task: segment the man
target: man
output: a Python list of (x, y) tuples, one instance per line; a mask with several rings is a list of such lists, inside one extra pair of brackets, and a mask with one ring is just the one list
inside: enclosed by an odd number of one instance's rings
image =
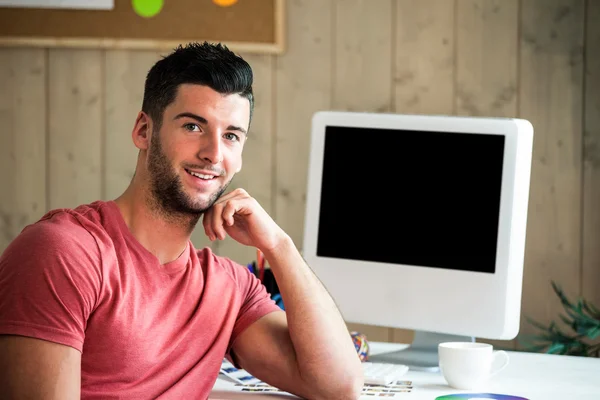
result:
[[(204, 43), (180, 47), (154, 65), (147, 75), (143, 104), (132, 132), (133, 143), (139, 150), (135, 175), (126, 191), (114, 201), (98, 201), (71, 209), (53, 210), (21, 232), (0, 257), (0, 391), (3, 399), (109, 399), (182, 399), (206, 399), (216, 379), (224, 356), (268, 383), (308, 399), (357, 399), (363, 384), (360, 362), (343, 320), (329, 295), (303, 260), (291, 239), (249, 194), (240, 188), (223, 195), (234, 174), (240, 171), (253, 108), (251, 66), (223, 46)], [(263, 286), (246, 268), (205, 249), (195, 250), (189, 238), (201, 215), (205, 234), (212, 240), (224, 239), (227, 234), (243, 245), (252, 246), (262, 251), (276, 278), (286, 307), (285, 313), (273, 303)]]

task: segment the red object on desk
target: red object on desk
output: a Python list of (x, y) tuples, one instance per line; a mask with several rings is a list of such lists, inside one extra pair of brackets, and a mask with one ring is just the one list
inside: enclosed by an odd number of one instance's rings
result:
[(258, 248), (257, 251), (257, 268), (259, 275), (259, 279), (262, 283), (264, 280), (265, 260), (264, 255)]

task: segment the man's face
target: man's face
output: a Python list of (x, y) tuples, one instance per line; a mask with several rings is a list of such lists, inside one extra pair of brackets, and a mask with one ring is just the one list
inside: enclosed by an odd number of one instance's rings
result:
[(147, 161), (153, 195), (164, 211), (188, 214), (197, 214), (206, 211), (223, 194), (235, 174), (242, 168), (242, 151), (249, 123), (250, 108), (248, 99), (235, 94), (223, 95), (206, 86), (186, 84), (179, 87), (175, 101), (164, 110), (160, 131), (152, 133)]

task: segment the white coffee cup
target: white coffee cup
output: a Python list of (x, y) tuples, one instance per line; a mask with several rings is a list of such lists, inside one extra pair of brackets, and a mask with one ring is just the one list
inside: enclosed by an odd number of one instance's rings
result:
[(507, 353), (503, 351), (493, 351), (492, 344), (468, 342), (447, 342), (439, 344), (438, 348), (439, 366), (444, 377), (450, 386), (457, 389), (470, 390), (480, 387), (486, 383), (489, 378), (499, 372), (507, 366), (509, 362), (509, 357)]

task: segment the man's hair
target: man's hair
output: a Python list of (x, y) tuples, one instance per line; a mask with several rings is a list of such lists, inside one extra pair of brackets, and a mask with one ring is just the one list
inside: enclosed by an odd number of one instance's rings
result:
[(190, 43), (184, 46), (180, 45), (174, 51), (157, 62), (149, 71), (146, 78), (142, 110), (150, 116), (156, 125), (156, 129), (160, 128), (165, 108), (175, 100), (179, 86), (183, 84), (192, 84), (205, 85), (222, 94), (237, 94), (249, 100), (250, 106), (250, 119), (251, 121), (254, 105), (254, 99), (252, 87), (253, 81), (253, 73), (249, 64), (242, 58), (231, 51), (224, 45), (205, 43)]

